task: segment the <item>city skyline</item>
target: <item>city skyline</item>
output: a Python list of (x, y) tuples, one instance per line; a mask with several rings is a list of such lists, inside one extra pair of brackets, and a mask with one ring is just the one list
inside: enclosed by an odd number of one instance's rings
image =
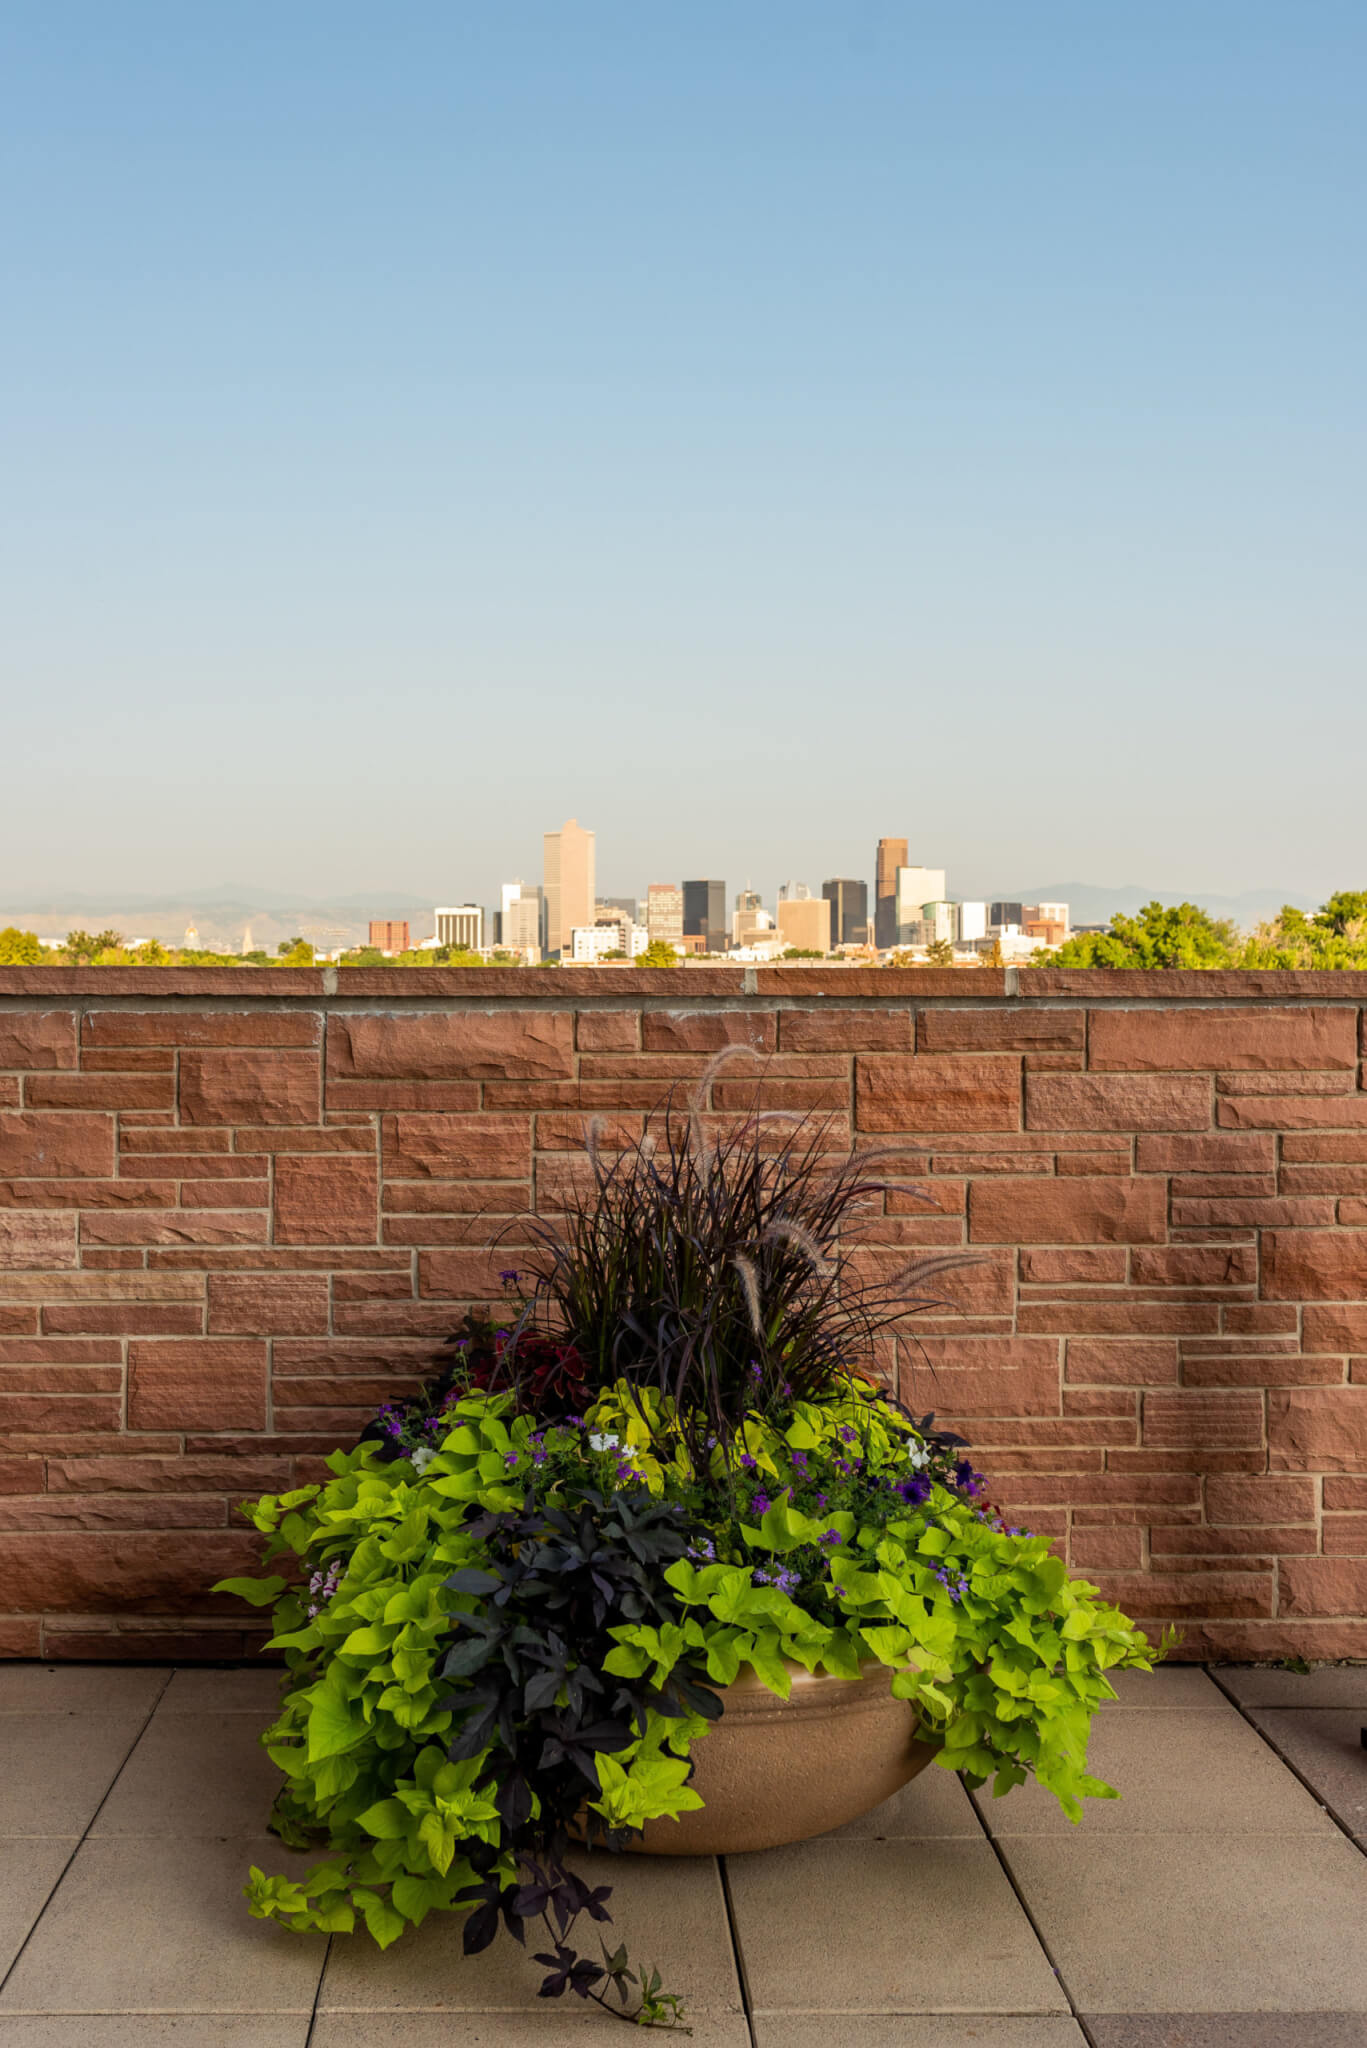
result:
[[(492, 903), (555, 816), (597, 816), (603, 886), (636, 890), (661, 875), (863, 875), (868, 819), (897, 819), (976, 896), (1108, 876), (1172, 896), (1267, 887), (1316, 902), (1358, 867), (1367, 598), (1357, 537), (1367, 398), (1359, 366), (1367, 286), (1359, 263), (1367, 13), (1360, 7), (1193, 9), (1178, 2), (1033, 16), (1004, 0), (971, 10), (819, 7), (591, 10), (572, 30), (548, 0), (509, 12), (408, 6), (404, 28), (350, 0), (257, 14), (77, 0), (0, 19), (14, 318), (0, 331), (0, 426), (6, 445), (5, 751), (18, 765), (0, 807), (0, 896), (82, 892), (93, 872), (127, 893), (223, 884)], [(1288, 722), (1313, 746), (1315, 777), (1286, 773)]]

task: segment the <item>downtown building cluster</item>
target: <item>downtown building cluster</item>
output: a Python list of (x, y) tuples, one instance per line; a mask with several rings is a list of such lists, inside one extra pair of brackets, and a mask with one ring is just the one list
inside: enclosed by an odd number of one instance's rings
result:
[[(883, 838), (877, 842), (872, 900), (867, 880), (844, 877), (825, 879), (818, 892), (796, 879), (780, 883), (772, 910), (748, 884), (729, 906), (726, 882), (713, 877), (649, 883), (643, 897), (600, 897), (597, 891), (596, 834), (573, 819), (544, 836), (541, 883), (512, 880), (501, 885), (499, 906), (490, 912), (473, 903), (435, 908), (432, 931), (417, 947), (514, 956), (527, 965), (550, 959), (577, 965), (638, 958), (650, 948), (668, 947), (681, 958), (724, 955), (739, 962), (774, 961), (790, 955), (850, 958), (863, 962), (900, 956), (945, 958), (945, 948), (967, 963), (987, 952), (1010, 962), (1059, 945), (1069, 934), (1068, 904), (949, 898), (945, 869), (909, 863), (907, 839)], [(408, 923), (372, 921), (369, 944), (387, 955), (410, 950)]]

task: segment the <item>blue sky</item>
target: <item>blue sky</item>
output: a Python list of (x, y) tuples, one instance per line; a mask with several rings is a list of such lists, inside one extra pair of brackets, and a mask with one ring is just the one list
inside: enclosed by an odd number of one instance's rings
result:
[(963, 894), (1071, 878), (1219, 891), (1361, 885), (1367, 588), (1363, 560), (1367, 11), (1355, 0), (897, 4), (365, 4), (14, 0), (0, 15), (0, 569), (6, 743), (0, 897), (253, 883), (317, 894), (384, 887), (490, 900), (502, 875), (537, 872), (541, 831), (571, 813), (596, 828), (604, 890), (702, 872), (741, 882), (870, 873), (876, 834), (900, 833)]

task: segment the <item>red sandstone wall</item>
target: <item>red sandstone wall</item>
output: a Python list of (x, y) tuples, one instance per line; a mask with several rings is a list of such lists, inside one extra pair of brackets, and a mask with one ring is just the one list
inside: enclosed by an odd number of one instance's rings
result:
[[(671, 1081), (689, 1082), (716, 1047), (737, 1037), (763, 1051), (769, 1104), (831, 1110), (859, 1141), (908, 1140), (907, 1182), (868, 1229), (869, 1261), (899, 1259), (907, 1245), (970, 1246), (981, 1262), (940, 1282), (953, 1304), (888, 1353), (906, 1397), (960, 1425), (1004, 1500), (1144, 1622), (1182, 1621), (1189, 1654), (1367, 1656), (1367, 1094), (1363, 1087), (1362, 976), (1118, 975), (968, 972), (401, 973), (262, 972), (0, 969), (0, 1654), (63, 1657), (237, 1657), (256, 1641), (234, 1606), (203, 1589), (253, 1557), (232, 1505), (247, 1493), (297, 1484), (387, 1396), (410, 1386), (465, 1303), (491, 1298), (530, 1208), (554, 1209), (589, 1110), (632, 1132)], [(738, 1063), (715, 1081), (716, 1110), (744, 1107), (756, 1082)]]

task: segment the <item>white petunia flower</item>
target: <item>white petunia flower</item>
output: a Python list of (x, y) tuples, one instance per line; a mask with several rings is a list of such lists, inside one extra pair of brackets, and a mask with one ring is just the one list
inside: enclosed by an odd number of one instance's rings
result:
[(618, 1448), (620, 1444), (620, 1439), (618, 1435), (606, 1432), (590, 1433), (589, 1440), (590, 1448), (597, 1453)]
[(907, 1456), (909, 1464), (916, 1470), (922, 1470), (929, 1462), (929, 1457), (924, 1447), (918, 1444), (913, 1444), (908, 1450)]
[(435, 1449), (429, 1446), (418, 1446), (410, 1453), (410, 1461), (419, 1476), (423, 1473), (436, 1454)]

